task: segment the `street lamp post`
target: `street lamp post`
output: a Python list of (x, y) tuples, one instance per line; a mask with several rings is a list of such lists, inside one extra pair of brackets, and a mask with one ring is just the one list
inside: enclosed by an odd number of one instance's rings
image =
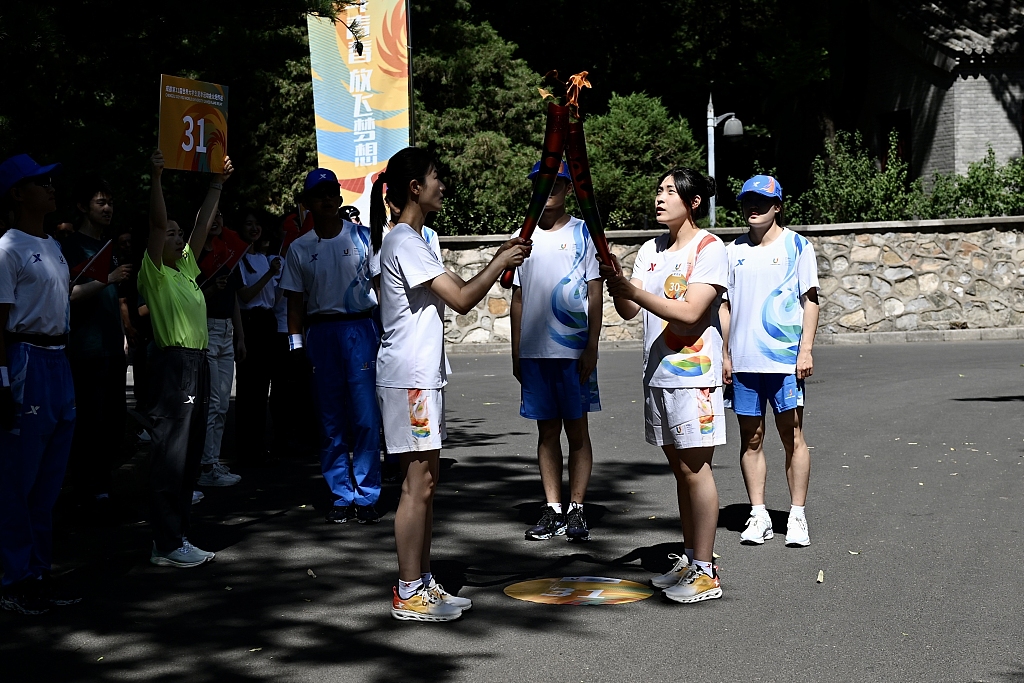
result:
[[(730, 112), (716, 117), (711, 95), (709, 101), (707, 109), (708, 155), (708, 176), (715, 178), (715, 128), (724, 121), (723, 137), (740, 137), (743, 133), (742, 123), (736, 118), (734, 113)], [(710, 200), (709, 214), (711, 227), (715, 226), (715, 200), (713, 196)]]

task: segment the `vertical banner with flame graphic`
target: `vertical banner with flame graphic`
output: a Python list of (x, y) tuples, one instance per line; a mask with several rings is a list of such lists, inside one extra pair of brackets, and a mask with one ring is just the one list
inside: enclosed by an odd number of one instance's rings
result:
[[(365, 217), (369, 215), (369, 198), (373, 179), (394, 153), (409, 145), (409, 82), (406, 4), (404, 0), (365, 0), (357, 6), (350, 7), (337, 23), (309, 15), (308, 20), (319, 166), (334, 170), (339, 179), (345, 204), (355, 205)], [(355, 40), (347, 28), (354, 21), (360, 26), (362, 34), (362, 55), (356, 48)]]
[(227, 139), (228, 87), (174, 76), (162, 75), (160, 89), (159, 129), (158, 146), (164, 156), (166, 168), (184, 170), (220, 173), (223, 169)]

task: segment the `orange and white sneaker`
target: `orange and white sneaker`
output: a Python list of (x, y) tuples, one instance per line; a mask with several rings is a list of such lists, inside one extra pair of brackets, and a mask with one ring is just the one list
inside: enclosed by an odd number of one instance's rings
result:
[(459, 618), (462, 614), (462, 610), (444, 601), (438, 593), (423, 586), (408, 599), (400, 599), (397, 589), (393, 587), (393, 600), (391, 614), (395, 619), (431, 622), (438, 622), (451, 621)]
[(713, 599), (722, 598), (722, 591), (717, 571), (713, 570), (715, 575), (711, 577), (695, 564), (691, 564), (686, 573), (676, 585), (663, 590), (664, 595), (671, 600), (682, 603), (690, 603)]

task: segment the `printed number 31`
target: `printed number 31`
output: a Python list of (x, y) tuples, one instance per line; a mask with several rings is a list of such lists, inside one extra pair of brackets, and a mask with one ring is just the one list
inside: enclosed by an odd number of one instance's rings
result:
[(184, 151), (192, 151), (194, 145), (196, 153), (206, 153), (207, 149), (205, 145), (205, 119), (201, 118), (198, 120), (199, 134), (198, 133), (199, 140), (197, 145), (193, 135), (193, 131), (196, 123), (191, 116), (185, 116), (182, 121), (188, 125), (185, 134), (188, 138), (187, 142), (182, 142), (181, 146)]

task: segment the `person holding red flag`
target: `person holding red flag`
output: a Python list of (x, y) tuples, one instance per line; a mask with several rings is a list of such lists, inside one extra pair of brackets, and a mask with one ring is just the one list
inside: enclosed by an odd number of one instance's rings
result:
[(223, 487), (237, 484), (242, 477), (230, 471), (220, 460), (225, 422), (229, 406), (236, 352), (240, 359), (244, 357), (244, 336), (237, 292), (244, 284), (235, 267), (249, 246), (231, 230), (225, 229), (223, 213), (215, 206), (212, 224), (198, 262), (201, 273), (208, 279), (202, 284), (205, 297), (209, 344), (207, 349), (211, 383), (207, 433), (202, 461), (202, 471), (198, 482), (200, 486)]
[(86, 502), (96, 504), (98, 512), (109, 505), (112, 469), (116, 466), (127, 416), (126, 395), (126, 363), (119, 297), (117, 285), (132, 275), (132, 264), (115, 262), (108, 234), (114, 210), (114, 199), (110, 186), (102, 179), (92, 179), (81, 190), (76, 206), (82, 217), (78, 229), (65, 237), (61, 245), (65, 258), (73, 267), (73, 288), (71, 292), (71, 327), (67, 349), (78, 407), (77, 420), (69, 463), (70, 475)]
[(44, 232), (44, 217), (57, 209), (51, 175), (61, 171), (60, 163), (42, 167), (24, 153), (0, 163), (0, 215), (12, 219), (0, 241), (0, 453), (0, 559), (3, 569), (1, 607), (24, 614), (41, 614), (54, 605), (78, 601), (54, 597), (49, 591), (52, 550), (52, 511), (64, 478), (75, 422), (75, 399), (70, 367), (64, 351), (69, 331), (69, 275), (67, 263), (56, 241)]

